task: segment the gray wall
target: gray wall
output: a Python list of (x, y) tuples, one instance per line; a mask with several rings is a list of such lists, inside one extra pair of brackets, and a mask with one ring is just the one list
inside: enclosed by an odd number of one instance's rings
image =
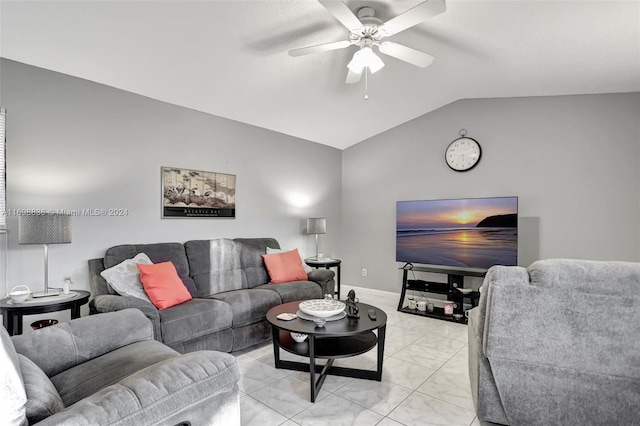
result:
[[(83, 80), (9, 61), (1, 60), (1, 103), (8, 111), (7, 158), (8, 209), (31, 208), (77, 209), (116, 208), (128, 209), (128, 215), (123, 217), (74, 217), (73, 222), (73, 242), (67, 245), (51, 245), (49, 251), (50, 283), (61, 286), (64, 275), (71, 275), (77, 289), (89, 289), (87, 260), (104, 254), (105, 249), (113, 245), (227, 237), (276, 237), (284, 248), (300, 248), (307, 256), (315, 252), (314, 238), (304, 234), (307, 217), (327, 217), (328, 233), (320, 237), (321, 251), (326, 255), (337, 255), (340, 231), (341, 151), (325, 146), (153, 100)], [(235, 219), (161, 219), (161, 165), (235, 174), (237, 178), (237, 215)], [(8, 289), (18, 284), (27, 284), (35, 290), (42, 286), (43, 251), (41, 247), (17, 245), (17, 217), (11, 216), (8, 221), (9, 251)]]
[[(520, 217), (519, 248), (519, 263), (525, 267), (538, 258), (566, 257), (586, 259), (640, 261), (640, 124), (640, 93), (504, 99), (461, 100), (351, 147), (343, 152), (342, 213), (343, 240), (342, 245), (344, 283), (352, 285), (399, 292), (401, 264), (395, 262), (395, 201), (408, 200), (500, 196), (518, 196)], [(465, 173), (455, 173), (444, 163), (444, 152), (448, 144), (457, 137), (461, 128), (467, 129), (469, 136), (479, 141), (483, 150), (482, 162), (474, 169)], [(361, 269), (367, 267), (368, 277), (361, 277)]]

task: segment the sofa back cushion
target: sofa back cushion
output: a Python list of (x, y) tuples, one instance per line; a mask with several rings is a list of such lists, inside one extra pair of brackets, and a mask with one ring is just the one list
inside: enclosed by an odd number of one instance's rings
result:
[(275, 249), (281, 249), (278, 241), (272, 238), (238, 238), (233, 240), (241, 247), (240, 256), (240, 264), (246, 275), (247, 283), (248, 288), (253, 288), (268, 283), (270, 279), (265, 266), (262, 256), (267, 253), (267, 247)]
[(241, 247), (232, 240), (223, 238), (211, 240), (196, 240), (188, 241), (184, 245), (192, 277), (197, 289), (197, 297), (204, 297), (223, 292), (247, 288), (247, 281), (245, 273), (241, 267), (240, 254)]
[(636, 263), (616, 261), (598, 261), (567, 259), (548, 259), (534, 262), (528, 269), (531, 284), (538, 287), (603, 295), (640, 296), (640, 263)]
[(145, 253), (153, 263), (159, 263), (169, 261), (173, 263), (180, 278), (193, 298), (197, 295), (196, 286), (190, 275), (189, 264), (184, 246), (179, 243), (157, 243), (155, 244), (122, 245), (111, 247), (106, 251), (104, 259), (104, 265), (105, 269), (110, 268), (119, 264), (125, 260), (131, 259), (140, 253)]
[[(17, 353), (25, 355), (39, 367), (49, 378), (65, 370), (114, 350), (122, 346), (141, 341), (154, 340), (153, 324), (145, 317), (143, 312), (137, 309), (131, 308), (124, 310), (83, 317), (81, 321), (69, 321), (35, 331), (11, 337), (11, 341)], [(98, 325), (109, 324), (108, 332), (96, 333), (96, 329), (106, 329)], [(51, 341), (56, 341), (56, 345), (50, 345)]]

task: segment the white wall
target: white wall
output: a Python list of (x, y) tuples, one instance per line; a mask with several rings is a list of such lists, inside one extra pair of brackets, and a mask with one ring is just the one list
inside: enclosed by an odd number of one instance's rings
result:
[[(346, 284), (398, 292), (400, 288), (399, 264), (395, 262), (395, 206), (397, 200), (411, 200), (515, 195), (519, 197), (519, 264), (526, 266), (540, 258), (565, 257), (586, 259), (640, 261), (640, 137), (640, 93), (505, 99), (464, 100), (456, 102), (347, 149), (343, 153), (342, 212), (343, 242), (343, 277)], [(482, 145), (483, 154), (480, 164), (468, 173), (455, 173), (444, 162), (444, 150), (462, 128)], [(367, 277), (360, 276), (362, 267), (369, 269)]]
[[(1, 105), (7, 108), (7, 184), (9, 209), (72, 209), (121, 208), (129, 210), (125, 217), (73, 217), (73, 243), (66, 245), (51, 245), (49, 251), (50, 285), (61, 285), (64, 275), (71, 275), (77, 289), (89, 289), (87, 259), (103, 256), (106, 248), (117, 244), (162, 242), (225, 237), (276, 237), (284, 248), (299, 247), (307, 256), (315, 253), (315, 239), (304, 233), (307, 217), (327, 217), (328, 233), (320, 238), (321, 251), (327, 255), (338, 255), (340, 228), (341, 151), (325, 146), (153, 100), (83, 80), (9, 61), (1, 60)], [(161, 165), (235, 174), (237, 178), (236, 219), (161, 219)], [(43, 252), (40, 246), (17, 245), (17, 217), (11, 216), (8, 221), (9, 248), (8, 287), (26, 283), (34, 290), (42, 288)]]

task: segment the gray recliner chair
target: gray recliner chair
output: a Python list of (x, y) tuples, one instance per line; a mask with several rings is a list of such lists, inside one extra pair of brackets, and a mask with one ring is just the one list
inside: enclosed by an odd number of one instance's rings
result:
[(0, 425), (179, 425), (240, 425), (239, 392), (239, 371), (233, 356), (216, 351), (200, 351), (183, 355), (154, 339), (152, 323), (137, 308), (85, 317), (25, 334), (11, 337), (4, 328), (0, 326)]
[(469, 371), (474, 401), (478, 419), (487, 422), (512, 425), (639, 425), (640, 417), (640, 263), (587, 261), (563, 259), (536, 261), (528, 268), (495, 266), (489, 269), (482, 287), (479, 306), (471, 310), (469, 316)]

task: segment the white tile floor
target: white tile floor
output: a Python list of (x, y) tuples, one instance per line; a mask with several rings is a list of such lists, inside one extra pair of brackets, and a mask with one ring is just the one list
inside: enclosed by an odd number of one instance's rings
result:
[[(346, 425), (385, 426), (451, 425), (479, 426), (472, 403), (467, 364), (467, 326), (463, 325), (397, 312), (398, 294), (355, 288), (359, 300), (383, 309), (388, 317), (382, 382), (328, 376), (315, 403), (310, 402), (309, 377), (308, 373), (274, 369), (272, 343), (262, 345), (235, 354), (242, 374), (240, 385), (242, 426)], [(373, 349), (367, 353), (356, 357), (336, 361), (334, 365), (375, 369), (377, 351)], [(281, 350), (281, 358), (305, 360)], [(344, 295), (350, 289), (343, 286)]]

